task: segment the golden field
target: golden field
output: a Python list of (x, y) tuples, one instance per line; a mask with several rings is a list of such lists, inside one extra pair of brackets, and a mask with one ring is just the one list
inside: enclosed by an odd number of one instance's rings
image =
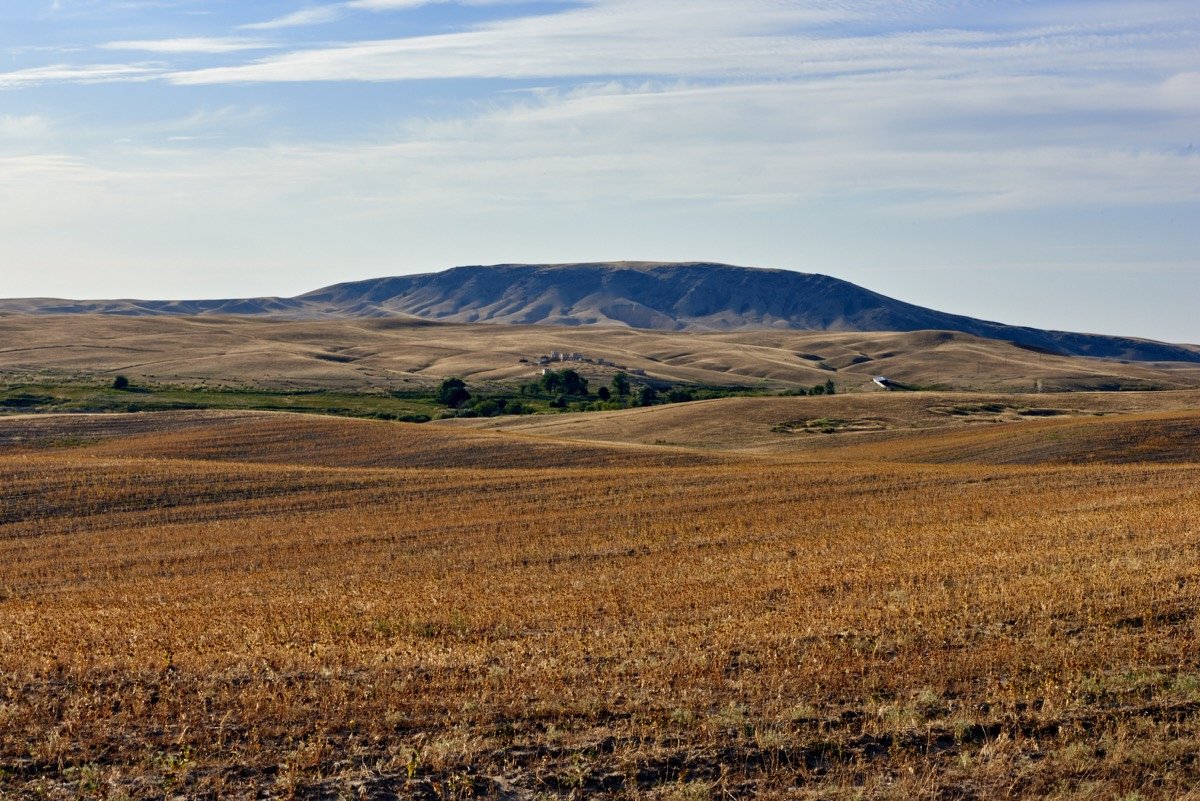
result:
[(0, 798), (56, 798), (979, 798), (1200, 798), (1200, 546), (1200, 403), (1187, 392), (1081, 396), (880, 395), (824, 398), (743, 398), (603, 414), (513, 419), (516, 432), (231, 412), (0, 417)]

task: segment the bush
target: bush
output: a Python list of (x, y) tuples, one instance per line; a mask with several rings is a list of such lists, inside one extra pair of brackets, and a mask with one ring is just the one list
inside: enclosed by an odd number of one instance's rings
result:
[(130, 384), (129, 379), (123, 375), (118, 375), (113, 379), (112, 388), (118, 390), (125, 390), (129, 388)]
[(492, 399), (483, 399), (473, 405), (472, 410), (480, 416), (485, 417), (492, 417), (501, 414), (503, 410), (502, 406), (496, 401)]

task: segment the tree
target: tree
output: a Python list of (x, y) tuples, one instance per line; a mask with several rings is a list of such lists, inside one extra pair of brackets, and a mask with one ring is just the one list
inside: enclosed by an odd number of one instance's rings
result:
[(117, 375), (114, 379), (112, 385), (113, 389), (120, 390), (125, 390), (129, 388), (130, 383), (128, 378), (123, 375)]
[(568, 396), (579, 397), (587, 396), (589, 382), (573, 369), (568, 368), (560, 371), (548, 370), (543, 374), (540, 383), (542, 390), (548, 393), (560, 393)]
[(629, 395), (631, 390), (631, 385), (628, 376), (623, 372), (617, 372), (614, 376), (611, 383), (612, 390), (620, 397), (625, 397)]
[(658, 399), (658, 392), (652, 385), (644, 385), (639, 389), (638, 401), (639, 405), (644, 406), (653, 405)]
[(687, 402), (695, 400), (695, 395), (690, 389), (682, 388), (673, 388), (666, 394), (671, 403), (676, 403)]
[(832, 379), (827, 379), (824, 385), (824, 391), (826, 395), (834, 395), (836, 391), (835, 385)]
[(597, 391), (597, 395), (600, 400), (605, 402), (609, 401), (611, 397), (611, 393), (608, 387), (602, 385)]
[(574, 370), (569, 368), (562, 371), (561, 374), (564, 392), (568, 395), (581, 397), (588, 395), (588, 384), (587, 380)]
[(462, 379), (454, 377), (446, 379), (439, 385), (436, 396), (438, 403), (453, 408), (458, 408), (472, 397), (466, 389), (465, 383)]

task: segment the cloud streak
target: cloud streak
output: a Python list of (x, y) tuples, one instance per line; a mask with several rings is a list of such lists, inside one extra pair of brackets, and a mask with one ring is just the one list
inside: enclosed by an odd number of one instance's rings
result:
[(682, 15), (673, 4), (641, 0), (607, 0), (564, 12), (514, 18), (459, 32), (427, 36), (373, 40), (297, 50), (247, 63), (171, 73), (168, 79), (181, 85), (250, 82), (385, 81), (444, 78), (555, 79), (628, 76), (719, 79), (782, 78), (899, 70), (1046, 72), (1176, 69), (1194, 68), (1195, 34), (1162, 25), (1143, 29), (1129, 23), (1023, 28), (996, 25), (915, 30), (898, 19), (893, 33), (858, 33), (855, 24), (872, 18), (871, 3), (790, 4), (765, 0), (746, 0), (738, 4), (698, 0)]
[(272, 30), (321, 24), (333, 21), (341, 17), (341, 4), (330, 6), (323, 6), (300, 10), (283, 16), (260, 22), (241, 25), (242, 30)]
[(168, 54), (193, 53), (222, 54), (253, 50), (273, 49), (279, 45), (261, 40), (230, 37), (219, 37), (213, 38), (194, 37), (153, 40), (127, 40), (108, 42), (98, 46), (103, 50), (137, 51)]
[(347, 0), (342, 2), (302, 9), (273, 19), (239, 26), (243, 30), (275, 30), (324, 24), (342, 19), (346, 12), (363, 11), (379, 12), (417, 8), (423, 6), (438, 4), (479, 5), (502, 5), (511, 4), (520, 0)]
[(56, 64), (6, 72), (0, 72), (0, 88), (10, 88), (56, 82), (68, 82), (85, 84), (127, 81), (144, 81), (153, 79), (164, 72), (162, 65), (136, 64), (102, 64), (84, 65)]

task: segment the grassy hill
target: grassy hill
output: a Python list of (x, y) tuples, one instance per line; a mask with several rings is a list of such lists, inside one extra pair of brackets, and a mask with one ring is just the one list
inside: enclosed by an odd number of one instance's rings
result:
[(617, 370), (642, 371), (650, 381), (780, 389), (834, 381), (840, 392), (875, 390), (871, 376), (882, 374), (910, 385), (959, 389), (1032, 391), (1040, 380), (1045, 390), (1200, 387), (1200, 364), (1138, 362), (1055, 356), (1005, 343), (953, 332), (857, 333), (746, 331), (701, 334), (628, 329), (442, 324), (389, 319), (286, 321), (241, 317), (165, 317), (135, 318), (107, 315), (28, 316), (0, 315), (0, 377), (8, 381), (107, 379), (121, 373), (137, 381), (186, 386), (398, 391), (429, 386), (446, 376), (457, 375), (479, 384), (528, 381), (540, 374), (539, 358), (555, 353), (580, 354), (586, 361), (568, 363), (594, 382), (606, 384)]

